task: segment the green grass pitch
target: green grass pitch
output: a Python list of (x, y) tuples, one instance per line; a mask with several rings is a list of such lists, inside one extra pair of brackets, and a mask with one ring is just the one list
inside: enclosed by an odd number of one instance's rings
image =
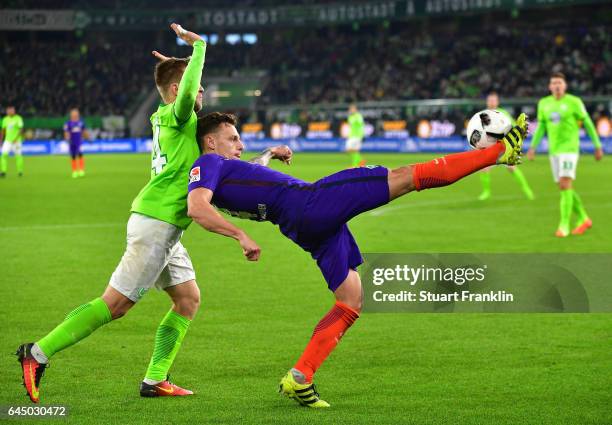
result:
[[(137, 391), (151, 353), (155, 329), (169, 307), (169, 298), (153, 290), (127, 316), (96, 331), (91, 337), (55, 356), (42, 384), (42, 403), (69, 405), (68, 424), (202, 424), (206, 423), (293, 424), (608, 424), (612, 423), (612, 314), (363, 314), (316, 376), (319, 391), (333, 406), (327, 411), (310, 411), (276, 394), (278, 381), (299, 356), (319, 318), (329, 309), (333, 299), (310, 256), (285, 238), (270, 224), (236, 220), (262, 247), (262, 258), (257, 264), (245, 261), (236, 242), (191, 226), (183, 239), (195, 266), (202, 293), (202, 308), (192, 325), (170, 374), (175, 382), (198, 393), (192, 398), (140, 399)], [(1, 353), (0, 358), (0, 406), (29, 404), (21, 384), (19, 366), (12, 354), (18, 344), (39, 339), (75, 307), (100, 295), (124, 251), (126, 223), (131, 201), (147, 179), (148, 155), (92, 155), (87, 158), (88, 174), (84, 179), (72, 180), (67, 157), (27, 157), (25, 178), (19, 179), (12, 173), (0, 183), (0, 296), (4, 302), (0, 312)], [(448, 187), (409, 195), (382, 208), (355, 218), (350, 225), (363, 252), (612, 252), (612, 169), (608, 159), (598, 164), (587, 154), (580, 161), (576, 186), (595, 225), (584, 237), (553, 238), (558, 218), (558, 193), (552, 181), (546, 156), (522, 167), (538, 198), (532, 202), (524, 200), (512, 177), (502, 167), (492, 170), (493, 199), (484, 203), (476, 201), (481, 186), (477, 174)], [(342, 169), (349, 159), (339, 154), (297, 154), (293, 166), (273, 165), (310, 181)], [(370, 154), (368, 161), (392, 167), (427, 159), (434, 155)]]

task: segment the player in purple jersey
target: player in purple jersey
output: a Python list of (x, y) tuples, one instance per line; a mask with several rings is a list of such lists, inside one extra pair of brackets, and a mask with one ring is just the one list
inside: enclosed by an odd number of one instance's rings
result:
[(318, 324), (302, 356), (281, 381), (279, 391), (303, 405), (315, 408), (329, 407), (328, 403), (320, 399), (312, 382), (314, 373), (335, 347), (342, 336), (359, 316), (362, 303), (362, 286), (356, 269), (362, 262), (361, 253), (346, 223), (358, 214), (376, 208), (412, 191), (449, 185), (457, 180), (478, 170), (496, 164), (517, 164), (520, 159), (522, 142), (527, 132), (526, 117), (522, 114), (517, 120), (517, 125), (501, 141), (485, 149), (450, 155), (424, 163), (415, 164), (391, 170), (381, 166), (350, 169), (325, 177), (312, 184), (257, 164), (240, 161), (243, 146), (236, 128), (236, 118), (231, 114), (211, 113), (198, 120), (197, 138), (203, 155), (195, 162), (190, 172), (188, 203), (188, 215), (207, 230), (236, 239), (248, 261), (258, 261), (261, 249), (245, 232), (222, 217), (213, 206), (233, 216), (260, 221), (269, 221), (279, 226), (282, 233), (308, 252), (315, 260), (336, 300), (334, 306)]
[(84, 176), (84, 160), (82, 150), (82, 142), (84, 138), (89, 140), (89, 135), (85, 127), (84, 121), (80, 119), (80, 111), (76, 108), (70, 109), (70, 119), (64, 125), (64, 140), (69, 141), (72, 167), (72, 177), (75, 178)]

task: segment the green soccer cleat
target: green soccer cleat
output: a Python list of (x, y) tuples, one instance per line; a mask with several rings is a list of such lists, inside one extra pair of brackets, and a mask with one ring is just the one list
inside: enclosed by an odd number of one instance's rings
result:
[(76, 178), (78, 177), (78, 173), (77, 171), (73, 171), (72, 174), (72, 178)]
[(296, 381), (292, 373), (291, 369), (282, 379), (279, 386), (279, 393), (293, 399), (303, 406), (306, 406), (312, 408), (327, 408), (331, 405), (325, 401), (320, 399), (314, 384), (310, 383), (301, 384)]
[(497, 161), (497, 164), (517, 165), (521, 163), (522, 147), (523, 142), (528, 133), (527, 115), (523, 113), (519, 115), (516, 121), (516, 125), (499, 141), (505, 145), (505, 152), (501, 154)]
[(80, 170), (78, 173), (79, 178), (80, 177), (84, 177), (85, 176), (85, 172), (84, 170)]

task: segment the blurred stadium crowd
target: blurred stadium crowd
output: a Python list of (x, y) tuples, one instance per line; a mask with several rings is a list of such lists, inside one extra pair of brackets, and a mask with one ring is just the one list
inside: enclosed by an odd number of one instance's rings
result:
[[(553, 69), (567, 74), (571, 92), (582, 96), (612, 94), (612, 26), (564, 20), (564, 24), (522, 25), (520, 20), (477, 18), (444, 22), (420, 22), (300, 29), (279, 29), (257, 32), (258, 43), (229, 45), (222, 42), (208, 47), (204, 83), (207, 76), (232, 76), (251, 72), (262, 76), (262, 93), (257, 106), (300, 103), (305, 104), (381, 100), (402, 100), (444, 98), (482, 98), (489, 90), (495, 90), (505, 97), (539, 97), (546, 94), (547, 77)], [(188, 52), (168, 38), (164, 28), (158, 33), (135, 33), (126, 39), (123, 34), (99, 32), (94, 34), (14, 34), (0, 38), (0, 75), (1, 105), (15, 104), (24, 115), (61, 115), (72, 105), (79, 105), (85, 115), (127, 114), (152, 87), (152, 68), (155, 62), (149, 51), (155, 48), (180, 57)], [(20, 0), (10, 0), (17, 7)]]

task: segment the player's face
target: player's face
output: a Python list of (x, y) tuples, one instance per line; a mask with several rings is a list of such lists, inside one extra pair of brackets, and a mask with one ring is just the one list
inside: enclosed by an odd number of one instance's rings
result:
[(499, 105), (499, 99), (498, 95), (494, 94), (489, 94), (486, 99), (487, 109), (496, 109)]
[(228, 159), (240, 159), (244, 146), (240, 138), (240, 136), (234, 125), (223, 123), (217, 132), (213, 134), (214, 152)]
[(70, 113), (70, 120), (73, 121), (78, 121), (80, 117), (79, 111), (75, 110), (72, 110)]
[(566, 81), (562, 78), (551, 78), (549, 84), (549, 89), (553, 95), (553, 96), (557, 97), (561, 97), (565, 94), (567, 86)]
[(357, 110), (357, 109), (355, 105), (350, 105), (349, 109), (349, 113), (352, 114), (358, 111)]
[(7, 107), (6, 111), (7, 115), (11, 116), (15, 114), (16, 112), (14, 107)]
[(202, 109), (203, 103), (203, 94), (204, 90), (202, 86), (199, 87), (198, 93), (196, 97), (196, 101), (194, 106), (194, 110), (196, 113), (200, 111)]

